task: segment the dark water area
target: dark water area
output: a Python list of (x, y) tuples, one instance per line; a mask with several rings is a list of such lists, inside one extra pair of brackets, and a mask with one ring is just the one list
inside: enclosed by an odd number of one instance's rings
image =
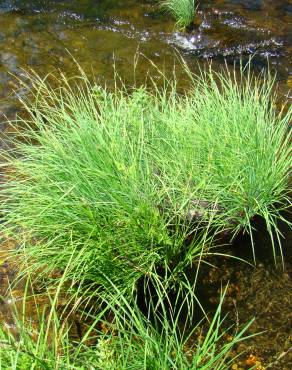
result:
[[(195, 29), (189, 34), (175, 31), (173, 20), (158, 9), (155, 1), (139, 0), (68, 0), (44, 1), (0, 0), (0, 122), (14, 117), (19, 107), (18, 96), (26, 96), (30, 92), (20, 87), (15, 77), (23, 78), (26, 70), (33, 69), (42, 76), (60, 70), (74, 76), (78, 72), (74, 58), (86, 72), (111, 85), (114, 79), (113, 66), (114, 62), (120, 75), (129, 83), (133, 81), (134, 56), (137, 50), (165, 70), (171, 72), (178, 52), (184, 57), (192, 70), (197, 71), (211, 61), (215, 70), (252, 57), (252, 67), (257, 73), (269, 67), (277, 75), (279, 100), (287, 99), (291, 104), (292, 72), (292, 2), (288, 0), (208, 0), (199, 2)], [(291, 229), (283, 225), (285, 264), (285, 270), (280, 264), (275, 268), (269, 239), (261, 220), (254, 220), (259, 231), (256, 235), (257, 268), (231, 259), (218, 260), (216, 268), (202, 270), (201, 277), (204, 299), (210, 307), (222, 284), (230, 283), (226, 307), (242, 324), (255, 316), (256, 320), (251, 329), (255, 331), (267, 331), (262, 335), (251, 339), (245, 343), (246, 357), (234, 370), (251, 368), (248, 361), (250, 355), (255, 356), (260, 364), (257, 369), (292, 370), (292, 329), (292, 240)], [(239, 257), (252, 259), (250, 242), (246, 236), (240, 235), (227, 252)], [(8, 281), (15, 275), (6, 262), (5, 253), (1, 256), (0, 279), (0, 291), (3, 295)], [(149, 61), (141, 57), (135, 78), (143, 82), (150, 67)], [(0, 309), (2, 318), (9, 316), (8, 302), (2, 301)], [(177, 76), (181, 74), (180, 65), (176, 63)]]

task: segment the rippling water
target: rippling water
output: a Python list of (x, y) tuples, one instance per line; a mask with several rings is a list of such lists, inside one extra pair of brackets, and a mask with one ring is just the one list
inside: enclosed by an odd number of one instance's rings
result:
[[(223, 64), (226, 59), (229, 64), (240, 58), (255, 54), (253, 62), (255, 68), (260, 69), (266, 66), (268, 57), (271, 66), (277, 72), (282, 92), (286, 95), (291, 84), (291, 62), (292, 48), (291, 5), (289, 1), (253, 0), (226, 0), (204, 1), (204, 6), (199, 6), (195, 30), (190, 34), (174, 32), (174, 22), (166, 15), (160, 12), (154, 1), (84, 0), (52, 1), (38, 0), (33, 1), (7, 0), (0, 2), (0, 111), (9, 113), (9, 103), (14, 85), (13, 79), (9, 73), (20, 75), (23, 69), (32, 68), (43, 74), (58, 68), (67, 71), (77, 71), (69, 51), (87, 72), (93, 70), (96, 75), (109, 81), (112, 77), (112, 66), (114, 57), (120, 74), (129, 79), (133, 76), (133, 56), (138, 48), (156, 63), (170, 69), (173, 67), (174, 49), (182, 53), (190, 65), (196, 67), (198, 62), (213, 59), (216, 65)], [(140, 72), (143, 77), (149, 64), (140, 65)]]

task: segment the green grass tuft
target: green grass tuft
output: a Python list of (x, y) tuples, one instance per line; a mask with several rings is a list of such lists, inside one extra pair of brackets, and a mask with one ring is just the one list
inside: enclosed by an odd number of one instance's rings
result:
[[(231, 356), (232, 349), (240, 342), (248, 338), (247, 331), (253, 320), (241, 327), (227, 326), (225, 321), (227, 317), (222, 315), (222, 306), (227, 288), (222, 292), (217, 309), (208, 323), (204, 319), (198, 323), (193, 323), (190, 317), (197, 301), (194, 291), (195, 287), (186, 281), (186, 286), (178, 291), (175, 300), (169, 293), (169, 287), (168, 282), (153, 274), (150, 279), (153, 285), (146, 303), (148, 310), (146, 315), (142, 314), (137, 304), (128, 301), (116, 287), (112, 286), (111, 310), (115, 318), (111, 328), (118, 334), (110, 338), (106, 334), (100, 344), (103, 351), (107, 355), (101, 364), (103, 369), (112, 369), (115, 365), (117, 369), (170, 369), (185, 370), (189, 369), (220, 370), (230, 369), (236, 358)], [(228, 343), (223, 339), (227, 333), (232, 335), (232, 340)], [(144, 289), (147, 290), (147, 283)]]
[(178, 29), (183, 29), (187, 27), (194, 21), (195, 11), (195, 0), (165, 0), (161, 2), (161, 7), (164, 9), (176, 19), (176, 25)]
[[(226, 327), (225, 319), (222, 315), (222, 306), (226, 289), (222, 293), (217, 309), (209, 322), (203, 321), (192, 326), (182, 311), (187, 308), (190, 313), (196, 303), (194, 288), (188, 282), (174, 301), (169, 294), (168, 286), (162, 278), (152, 275), (152, 292), (155, 299), (150, 295), (147, 302), (149, 310), (147, 315), (142, 313), (135, 301), (127, 299), (119, 289), (107, 279), (112, 290), (98, 314), (92, 316), (81, 310), (77, 303), (80, 299), (69, 301), (64, 305), (64, 287), (65, 275), (63, 275), (56, 290), (51, 287), (38, 295), (25, 290), (21, 306), (15, 304), (14, 325), (0, 324), (0, 369), (41, 370), (57, 369), (62, 370), (115, 370), (125, 370), (130, 369), (144, 370), (176, 369), (227, 370), (236, 359), (231, 354), (232, 350), (238, 343), (247, 338), (246, 334), (251, 322), (242, 327), (231, 326)], [(69, 317), (72, 312), (77, 313), (84, 329), (80, 339), (72, 338), (73, 319)], [(225, 341), (226, 334), (233, 336), (231, 341)], [(110, 322), (105, 319), (109, 311), (112, 318)], [(184, 326), (184, 321), (188, 321), (188, 327)], [(32, 316), (32, 307), (36, 313)], [(149, 316), (154, 312), (154, 318)]]
[(165, 88), (159, 89), (155, 85), (151, 91), (145, 87), (135, 88), (131, 92), (121, 89), (112, 92), (91, 83), (84, 76), (73, 89), (64, 77), (60, 88), (54, 89), (47, 83), (34, 76), (31, 80), (35, 94), (35, 104), (24, 105), (31, 120), (19, 120), (14, 126), (14, 134), (9, 138), (14, 144), (10, 154), (3, 153), (7, 160), (5, 181), (1, 187), (1, 211), (5, 221), (1, 226), (3, 231), (18, 239), (31, 268), (39, 271), (39, 276), (45, 276), (54, 269), (63, 270), (70, 260), (70, 279), (94, 283), (98, 286), (106, 286), (105, 276), (109, 276), (115, 285), (131, 291), (140, 277), (149, 274), (155, 266), (167, 264), (173, 266), (186, 259), (190, 262), (200, 254), (207, 238), (195, 239), (186, 246), (185, 240), (205, 226), (229, 232), (232, 236), (243, 229), (252, 234), (251, 219), (258, 214), (265, 219), (272, 239), (280, 237), (276, 222), (281, 216), (278, 209), (288, 207), (288, 181), (291, 162), (288, 126), (292, 112), (277, 114), (274, 107), (275, 100), (272, 94), (273, 81), (269, 77), (259, 80), (243, 73), (238, 81), (228, 74), (207, 73), (198, 78), (188, 73), (193, 86), (187, 94), (178, 94), (175, 81), (165, 81)]

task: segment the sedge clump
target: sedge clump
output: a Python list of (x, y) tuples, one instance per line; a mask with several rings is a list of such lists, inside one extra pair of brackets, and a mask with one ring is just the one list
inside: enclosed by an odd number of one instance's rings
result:
[(3, 153), (7, 163), (2, 167), (9, 170), (0, 191), (2, 201), (1, 210), (5, 221), (1, 225), (5, 233), (17, 238), (31, 269), (39, 271), (39, 276), (47, 276), (52, 270), (62, 271), (70, 259), (68, 279), (93, 283), (98, 287), (107, 285), (106, 276), (110, 276), (115, 286), (131, 291), (139, 279), (161, 265), (184, 266), (184, 261), (190, 263), (206, 246), (206, 237), (192, 238), (206, 227), (229, 233), (231, 237), (244, 230), (253, 236), (251, 220), (256, 214), (264, 218), (273, 243), (273, 252), (276, 257), (276, 239), (281, 240), (276, 220), (283, 219), (280, 210), (289, 206), (289, 173), (291, 165), (291, 150), (288, 128), (292, 113), (291, 107), (286, 113), (274, 111), (275, 98), (271, 92), (274, 82), (270, 77), (258, 79), (242, 72), (238, 80), (229, 74), (207, 72), (198, 77), (187, 71), (192, 87), (186, 94), (178, 94), (176, 81), (168, 81), (163, 88), (134, 87), (130, 92), (123, 88), (111, 91), (90, 82), (83, 76), (73, 88), (64, 76), (58, 90), (34, 75), (31, 79), (35, 97), (34, 103), (25, 103), (24, 107), (30, 115), (30, 119), (18, 120), (10, 137), (13, 147), (12, 151)]
[(184, 29), (191, 25), (193, 23), (195, 15), (195, 0), (165, 0), (161, 2), (161, 7), (168, 13), (176, 20), (176, 27), (179, 29)]

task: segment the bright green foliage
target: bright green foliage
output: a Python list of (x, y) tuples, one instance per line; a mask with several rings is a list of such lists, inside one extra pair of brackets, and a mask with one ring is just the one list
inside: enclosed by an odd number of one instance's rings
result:
[[(252, 321), (242, 328), (226, 328), (225, 323), (226, 316), (222, 317), (222, 306), (226, 290), (222, 293), (220, 301), (211, 321), (206, 325), (204, 320), (197, 324), (190, 324), (192, 321), (191, 314), (196, 304), (195, 287), (187, 283), (183, 290), (178, 291), (175, 299), (169, 295), (167, 284), (162, 278), (152, 277), (154, 288), (147, 301), (148, 315), (144, 316), (136, 305), (126, 300), (118, 290), (113, 287), (113, 296), (111, 309), (115, 317), (113, 328), (119, 335), (109, 338), (104, 335), (104, 339), (100, 344), (102, 349), (108, 356), (105, 361), (101, 364), (103, 369), (109, 370), (116, 366), (115, 368), (124, 370), (128, 369), (179, 370), (225, 370), (230, 369), (231, 365), (235, 359), (231, 357), (230, 353), (235, 345), (246, 338), (245, 334)], [(223, 337), (228, 333), (232, 335), (232, 342), (224, 342)], [(202, 336), (199, 340), (200, 325), (204, 325), (206, 330), (201, 331)], [(150, 317), (153, 312), (155, 317)]]
[(64, 78), (61, 89), (54, 90), (42, 81), (34, 78), (36, 104), (26, 108), (31, 115), (31, 121), (18, 122), (18, 131), (12, 138), (15, 147), (7, 159), (9, 172), (1, 189), (2, 209), (5, 221), (1, 227), (22, 243), (25, 236), (26, 255), (33, 270), (41, 267), (39, 277), (55, 269), (64, 269), (70, 259), (70, 279), (94, 283), (98, 286), (106, 286), (105, 276), (109, 276), (116, 285), (131, 290), (139, 278), (151, 272), (154, 266), (190, 261), (201, 252), (203, 242), (194, 241), (187, 249), (184, 242), (199, 226), (210, 225), (221, 230), (228, 230), (232, 236), (243, 228), (251, 232), (250, 220), (255, 214), (265, 218), (269, 232), (278, 236), (276, 220), (281, 217), (277, 208), (287, 206), (288, 177), (291, 164), (290, 145), (287, 129), (292, 110), (279, 116), (275, 113), (271, 79), (258, 80), (242, 76), (237, 83), (231, 76), (209, 73), (199, 78), (189, 75), (192, 80), (192, 89), (185, 95), (178, 95), (175, 82), (165, 82), (165, 88), (161, 90), (154, 86), (152, 92), (143, 87), (135, 88), (130, 94), (123, 89), (110, 92), (83, 79), (74, 92)]
[[(119, 289), (109, 282), (111, 286), (111, 293), (103, 305), (104, 309), (92, 317), (90, 325), (78, 342), (70, 340), (70, 320), (65, 312), (78, 311), (78, 306), (69, 301), (62, 311), (58, 305), (58, 299), (62, 296), (64, 288), (61, 282), (54, 293), (49, 293), (48, 305), (44, 305), (45, 292), (40, 301), (37, 295), (25, 294), (21, 313), (15, 309), (15, 315), (14, 332), (18, 332), (16, 337), (10, 328), (0, 323), (0, 369), (39, 370), (92, 370), (135, 370), (185, 370), (189, 369), (198, 370), (228, 370), (234, 360), (230, 353), (235, 344), (243, 340), (250, 323), (246, 325), (241, 329), (235, 327), (227, 329), (221, 313), (222, 305), (226, 289), (222, 294), (218, 307), (210, 323), (200, 322), (200, 326), (205, 326), (203, 339), (197, 339), (200, 332), (198, 325), (190, 325), (187, 331), (182, 322), (187, 319), (183, 313), (183, 306), (191, 312), (196, 302), (194, 287), (188, 284), (184, 291), (180, 291), (176, 300), (171, 299), (163, 279), (152, 276), (157, 302), (153, 300), (151, 294), (148, 302), (149, 312), (155, 313), (154, 319), (150, 320), (150, 315), (144, 316), (135, 302), (127, 300)], [(34, 304), (39, 317), (30, 322), (28, 314)], [(114, 319), (110, 322), (104, 321), (104, 314), (110, 310)], [(100, 322), (108, 329), (107, 333), (96, 328)], [(233, 337), (232, 341), (224, 342), (223, 338), (227, 333)], [(82, 320), (84, 314), (79, 310), (79, 316)], [(42, 302), (42, 307), (38, 306), (37, 301)]]
[(195, 11), (195, 0), (163, 0), (165, 1), (161, 1), (161, 6), (176, 19), (176, 24), (179, 29), (182, 29), (188, 26), (194, 21)]
[(11, 225), (13, 235), (20, 226), (27, 239), (26, 256), (42, 267), (44, 274), (55, 269), (64, 269), (73, 253), (70, 269), (73, 277), (105, 286), (104, 276), (110, 276), (115, 284), (131, 289), (138, 278), (150, 272), (154, 264), (162, 264), (180, 252), (186, 235), (185, 231), (177, 226), (170, 230), (174, 215), (162, 209), (167, 194), (160, 181), (159, 171), (151, 147), (155, 133), (155, 123), (161, 114), (158, 100), (143, 88), (135, 90), (129, 97), (125, 92), (112, 93), (98, 87), (86, 85), (83, 90), (75, 93), (65, 86), (56, 96), (52, 89), (40, 85), (40, 96), (31, 111), (32, 124), (25, 122), (21, 125), (18, 140), (9, 164), (14, 168), (13, 176), (8, 179), (2, 193), (6, 199), (2, 208), (8, 221), (4, 226), (7, 233)]
[(57, 369), (62, 370), (73, 369), (70, 353), (73, 354), (74, 345), (69, 339), (69, 326), (66, 320), (60, 320), (60, 316), (57, 311), (58, 298), (63, 282), (62, 277), (53, 296), (49, 291), (39, 296), (29, 292), (31, 286), (28, 279), (22, 298), (22, 304), (11, 299), (10, 308), (13, 312), (13, 323), (7, 324), (5, 321), (6, 317), (1, 320), (0, 327), (0, 370), (10, 369), (25, 370), (48, 370)]

